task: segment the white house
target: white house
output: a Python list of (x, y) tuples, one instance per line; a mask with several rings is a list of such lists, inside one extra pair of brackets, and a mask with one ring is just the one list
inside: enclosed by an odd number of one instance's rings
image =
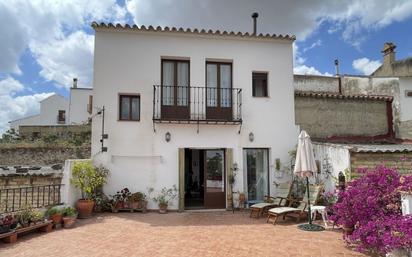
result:
[(74, 81), (73, 87), (70, 88), (69, 111), (69, 117), (68, 124), (74, 125), (78, 125), (82, 124), (87, 123), (92, 112), (93, 104), (93, 97), (92, 88), (79, 88)]
[(40, 113), (36, 115), (26, 117), (15, 120), (9, 122), (11, 128), (18, 132), (19, 130), (19, 126), (42, 126), (65, 125), (81, 125), (89, 122), (89, 117), (91, 117), (92, 109), (92, 88), (77, 88), (77, 79), (73, 78), (73, 85), (70, 90), (69, 100), (58, 94), (54, 94), (40, 101)]
[(67, 120), (67, 115), (69, 108), (69, 101), (62, 96), (57, 94), (54, 94), (40, 101), (40, 113), (36, 115), (31, 116), (15, 120), (9, 122), (11, 128), (15, 129), (15, 131), (19, 131), (19, 126), (28, 125), (36, 125), (40, 126), (45, 125), (51, 125), (66, 124)]
[[(245, 192), (250, 202), (262, 200), (264, 195), (275, 193), (275, 163), (278, 158), (285, 167), (289, 164), (288, 152), (294, 148), (297, 142), (298, 131), (294, 121), (293, 57), (292, 50), (293, 36), (269, 35), (184, 29), (104, 24), (92, 23), (96, 33), (94, 61), (93, 106), (105, 111), (94, 112), (92, 126), (92, 158), (96, 165), (103, 165), (112, 171), (104, 191), (110, 195), (127, 186), (132, 191), (146, 191), (152, 186), (155, 190), (176, 185), (180, 195), (169, 208), (182, 210), (193, 208), (229, 208), (230, 189), (229, 178), (235, 173), (234, 191)], [(157, 208), (154, 202), (149, 202), (149, 208)]]

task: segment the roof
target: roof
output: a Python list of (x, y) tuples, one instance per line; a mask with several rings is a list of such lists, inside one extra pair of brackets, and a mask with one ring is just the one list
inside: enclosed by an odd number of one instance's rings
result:
[(391, 96), (379, 95), (347, 95), (335, 93), (322, 92), (304, 91), (300, 91), (296, 90), (295, 92), (295, 96), (305, 97), (322, 98), (344, 99), (353, 100), (366, 100), (387, 101), (393, 101), (393, 97)]
[(30, 118), (38, 116), (40, 116), (40, 114), (34, 114), (36, 115), (32, 115), (28, 116), (13, 120), (12, 120), (7, 123), (15, 122), (21, 120)]
[(412, 144), (396, 144), (392, 145), (351, 145), (350, 151), (352, 152), (361, 153), (395, 153), (412, 152)]
[(5, 176), (61, 176), (62, 174), (62, 169), (56, 169), (58, 170), (53, 169), (49, 166), (23, 166), (20, 168), (27, 169), (26, 172), (18, 172), (15, 166), (2, 166), (4, 165), (0, 166), (0, 177)]
[(196, 35), (209, 35), (225, 37), (251, 38), (258, 39), (273, 39), (280, 40), (293, 41), (297, 38), (293, 35), (271, 34), (262, 34), (262, 33), (255, 35), (245, 32), (246, 33), (241, 32), (227, 31), (199, 29), (195, 28), (194, 29), (186, 28), (178, 27), (180, 28), (172, 27), (163, 27), (159, 26), (155, 27), (151, 26), (139, 26), (135, 24), (131, 25), (127, 24), (123, 25), (118, 23), (117, 24), (107, 23), (101, 23), (93, 22), (91, 25), (96, 31), (100, 29), (107, 29), (125, 31), (149, 31), (165, 33), (191, 34)]
[(351, 152), (358, 153), (408, 153), (412, 152), (412, 144), (341, 144), (326, 142), (322, 142), (314, 141), (313, 144), (320, 145), (332, 146), (347, 149)]
[(67, 101), (67, 99), (63, 96), (59, 94), (55, 93), (53, 93), (53, 94), (45, 98), (38, 102), (40, 103), (53, 97), (58, 97), (62, 98)]

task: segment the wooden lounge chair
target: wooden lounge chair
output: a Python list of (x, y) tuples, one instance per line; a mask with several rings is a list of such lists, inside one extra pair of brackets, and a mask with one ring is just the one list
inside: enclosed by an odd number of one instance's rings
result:
[[(286, 216), (289, 216), (296, 217), (298, 223), (300, 220), (301, 216), (307, 216), (307, 211), (308, 213), (307, 206), (307, 193), (305, 193), (304, 199), (301, 201), (295, 201), (291, 203), (298, 203), (297, 207), (282, 207), (272, 208), (268, 210), (267, 223), (271, 222), (275, 225), (279, 217), (282, 216), (284, 220)], [(311, 205), (315, 205), (318, 201), (322, 187), (320, 186), (311, 186), (309, 187), (310, 193), (310, 201)]]
[(269, 209), (274, 207), (285, 206), (288, 202), (290, 196), (291, 190), (291, 184), (289, 183), (282, 183), (277, 187), (276, 191), (276, 195), (275, 197), (269, 196), (265, 196), (265, 202), (254, 204), (250, 207), (250, 217), (257, 218), (264, 215), (267, 211)]

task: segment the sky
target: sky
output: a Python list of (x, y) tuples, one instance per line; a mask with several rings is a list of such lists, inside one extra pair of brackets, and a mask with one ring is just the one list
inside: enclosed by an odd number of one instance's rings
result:
[(0, 134), (9, 128), (8, 121), (39, 113), (39, 101), (55, 93), (68, 97), (69, 89), (73, 77), (78, 78), (80, 87), (92, 87), (93, 79), (93, 62), (94, 32), (89, 25), (94, 21), (129, 24), (224, 30), (251, 32), (252, 28), (251, 14), (258, 11), (258, 33), (285, 34), (296, 35), (297, 39), (294, 44), (294, 73), (299, 74), (331, 75), (335, 74), (334, 59), (340, 59), (340, 73), (367, 75), (374, 71), (382, 62), (381, 50), (385, 41), (397, 44), (396, 59), (402, 59), (412, 56), (412, 0), (378, 0), (374, 1), (342, 0), (253, 0), (116, 0), (0, 0)]

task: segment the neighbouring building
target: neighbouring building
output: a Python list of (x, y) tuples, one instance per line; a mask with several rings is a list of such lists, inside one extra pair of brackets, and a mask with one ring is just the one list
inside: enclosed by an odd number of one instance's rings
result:
[[(107, 167), (111, 173), (104, 190), (108, 195), (127, 187), (132, 191), (146, 191), (149, 187), (157, 191), (164, 187), (169, 188), (176, 184), (180, 195), (169, 208), (182, 210), (193, 208), (228, 208), (232, 192), (229, 180), (235, 175), (233, 190), (237, 192), (245, 192), (249, 201), (262, 201), (265, 194), (275, 194), (274, 177), (276, 159), (287, 167), (290, 161), (288, 153), (297, 143), (298, 130), (294, 121), (293, 58), (293, 36), (270, 35), (170, 28), (104, 24), (92, 23), (95, 31), (93, 101), (97, 109), (93, 111), (92, 132), (92, 158), (95, 164)], [(158, 208), (151, 201), (148, 208)]]
[(93, 97), (91, 88), (77, 88), (77, 81), (76, 77), (73, 81), (73, 85), (70, 89), (70, 93), (69, 100), (58, 94), (54, 94), (40, 101), (40, 113), (32, 116), (10, 121), (10, 128), (14, 129), (20, 136), (25, 137), (37, 138), (45, 134), (54, 134), (63, 135), (88, 130), (87, 128), (80, 128), (76, 125), (83, 125), (89, 123), (92, 111), (92, 103)]

